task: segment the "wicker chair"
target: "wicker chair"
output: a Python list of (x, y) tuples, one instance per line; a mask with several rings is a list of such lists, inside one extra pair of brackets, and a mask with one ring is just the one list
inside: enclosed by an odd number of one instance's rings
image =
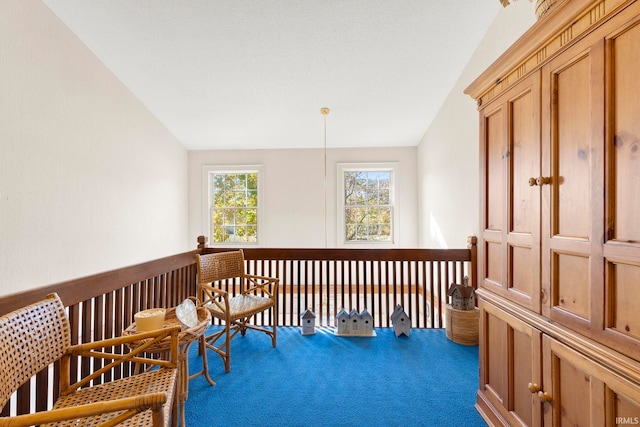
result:
[[(244, 266), (244, 255), (242, 250), (202, 255), (196, 255), (197, 259), (199, 288), (202, 294), (203, 306), (209, 309), (213, 317), (220, 319), (224, 327), (220, 330), (206, 337), (206, 347), (213, 350), (223, 359), (226, 373), (230, 372), (231, 341), (239, 332), (243, 337), (248, 329), (254, 329), (265, 333), (272, 338), (272, 347), (276, 347), (277, 335), (277, 300), (279, 279), (275, 278), (246, 274)], [(268, 310), (272, 313), (271, 328), (250, 323), (251, 318), (257, 314)], [(220, 288), (221, 281), (232, 284), (234, 289), (231, 293)], [(241, 285), (239, 293), (235, 295), (235, 288), (237, 284)]]
[[(4, 406), (16, 390), (35, 375), (56, 361), (60, 362), (60, 395), (51, 410), (0, 418), (0, 426), (62, 425), (85, 426), (165, 426), (169, 424), (176, 382), (177, 366), (178, 327), (71, 346), (71, 330), (64, 305), (55, 293), (45, 299), (0, 317), (0, 373), (0, 405)], [(97, 385), (92, 385), (101, 375), (125, 362), (157, 365), (156, 369)], [(104, 360), (104, 366), (71, 384), (72, 362), (85, 357)], [(163, 340), (171, 340), (170, 360), (166, 361), (144, 358), (142, 353), (149, 346)], [(131, 341), (149, 338), (148, 344), (126, 354), (109, 353), (110, 349)]]

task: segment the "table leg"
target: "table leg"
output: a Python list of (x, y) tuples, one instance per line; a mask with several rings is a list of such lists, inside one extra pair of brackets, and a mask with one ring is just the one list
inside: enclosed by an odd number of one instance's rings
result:
[(186, 427), (185, 414), (184, 408), (188, 395), (189, 368), (188, 367), (188, 350), (191, 343), (179, 346), (178, 357), (179, 368), (178, 371), (178, 388), (177, 392), (178, 410), (176, 416), (180, 416), (180, 424), (182, 427)]
[(204, 334), (198, 338), (199, 353), (202, 358), (203, 369), (199, 372), (194, 374), (189, 377), (189, 380), (193, 379), (199, 376), (204, 375), (210, 385), (216, 385), (215, 381), (210, 378), (209, 372), (207, 354)]

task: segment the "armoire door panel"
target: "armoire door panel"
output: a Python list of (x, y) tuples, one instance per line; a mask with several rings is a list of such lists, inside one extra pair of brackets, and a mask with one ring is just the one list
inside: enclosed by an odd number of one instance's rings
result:
[(541, 211), (542, 224), (541, 285), (543, 295), (542, 314), (564, 325), (589, 335), (603, 327), (603, 304), (604, 262), (602, 254), (602, 244), (604, 236), (604, 109), (595, 107), (604, 103), (604, 43), (602, 39), (598, 42), (585, 41), (556, 58), (543, 68), (542, 95), (549, 99), (544, 112), (549, 118), (542, 130), (543, 176), (549, 175), (549, 184), (544, 186), (542, 196), (545, 207)]
[(530, 178), (537, 178), (540, 170), (539, 113), (539, 84), (525, 87), (525, 91), (508, 100), (510, 113), (509, 161), (510, 165), (510, 207), (511, 225), (508, 231), (521, 234), (533, 234), (539, 227), (539, 207), (537, 189), (529, 183)]
[(609, 308), (607, 326), (621, 334), (636, 340), (636, 349), (638, 341), (640, 343), (640, 316), (637, 309), (640, 298), (640, 266), (620, 262), (616, 263), (611, 262), (609, 268), (607, 278), (608, 295), (606, 300), (610, 301)]
[(526, 333), (520, 330), (511, 328), (511, 337), (513, 352), (512, 358), (513, 362), (513, 378), (512, 382), (513, 392), (513, 398), (509, 409), (514, 418), (518, 420), (522, 425), (529, 426), (539, 425), (540, 414), (539, 413), (539, 399), (529, 391), (529, 384), (536, 382), (535, 378), (539, 375), (538, 368), (534, 366), (532, 356), (535, 352), (540, 353), (539, 341), (537, 347), (535, 340), (530, 333)]
[(640, 68), (640, 22), (636, 21), (611, 39), (607, 45), (612, 68), (612, 99), (613, 107), (610, 112), (613, 116), (612, 125), (613, 148), (612, 153), (615, 166), (612, 175), (615, 201), (613, 209), (614, 225), (614, 238), (618, 240), (640, 244), (640, 221), (638, 217), (640, 210), (640, 122), (639, 118), (640, 104), (640, 85), (638, 81), (638, 72)]
[(553, 172), (551, 183), (555, 192), (552, 208), (553, 234), (566, 237), (588, 239), (590, 235), (590, 192), (591, 186), (590, 177), (591, 155), (590, 136), (592, 106), (590, 101), (590, 63), (588, 54), (572, 60), (562, 68), (554, 71), (552, 77), (552, 90), (554, 94), (553, 129), (551, 152), (553, 156), (552, 162)]
[[(554, 404), (559, 407), (558, 413), (560, 426), (586, 426), (590, 425), (591, 414), (589, 409), (592, 381), (588, 374), (578, 369), (568, 361), (562, 358), (558, 358), (555, 362), (555, 367), (558, 380), (558, 391), (554, 392), (553, 396), (557, 396)], [(561, 390), (565, 392), (560, 393)]]
[(561, 253), (554, 253), (552, 269), (553, 273), (552, 284), (552, 308), (558, 308), (581, 318), (587, 321), (591, 318), (591, 304), (589, 288), (587, 287), (590, 282), (590, 262), (589, 258), (585, 256)]
[(483, 280), (481, 286), (498, 293), (531, 310), (540, 312), (540, 278), (538, 266), (540, 262), (540, 187), (534, 183), (540, 174), (540, 72), (536, 72), (485, 107), (481, 113), (481, 153), (483, 160), (483, 193), (481, 197), (484, 229), (483, 234), (484, 243), (482, 247), (480, 257)]
[(640, 405), (621, 393), (617, 393), (613, 390), (607, 388), (607, 392), (609, 398), (607, 403), (611, 402), (610, 408), (607, 408), (607, 412), (612, 415), (608, 418), (613, 420), (614, 424), (607, 425), (607, 427), (611, 426), (628, 425), (636, 425), (640, 424)]
[(485, 240), (484, 248), (485, 264), (484, 272), (485, 271), (484, 285), (491, 287), (501, 288), (503, 281), (503, 269), (502, 246), (501, 242), (491, 242)]
[(485, 189), (486, 192), (485, 197), (486, 202), (485, 211), (486, 222), (483, 227), (488, 230), (503, 230), (504, 216), (504, 196), (503, 192), (504, 168), (503, 166), (506, 147), (504, 137), (504, 112), (502, 108), (491, 111), (485, 118), (485, 148), (486, 152), (485, 165), (486, 182)]
[(548, 394), (550, 401), (543, 404), (544, 426), (589, 426), (593, 427), (608, 426), (616, 426), (626, 424), (640, 424), (640, 418), (635, 422), (635, 417), (640, 417), (640, 389), (637, 383), (617, 374), (543, 333), (542, 343), (543, 363), (543, 391)]
[[(509, 256), (510, 262), (510, 281), (512, 290), (520, 293), (525, 297), (529, 297), (538, 290), (537, 284), (533, 276), (532, 271), (535, 267), (534, 260), (538, 259), (537, 254), (532, 254), (533, 251), (537, 252), (538, 248), (512, 246), (510, 245), (510, 252)], [(534, 284), (536, 286), (534, 292)]]
[(486, 382), (482, 385), (486, 392), (490, 393), (490, 398), (500, 405), (504, 405), (508, 395), (508, 371), (504, 369), (508, 362), (507, 345), (507, 323), (501, 319), (486, 312), (485, 322), (484, 327), (485, 327), (484, 336), (487, 341), (487, 353), (484, 362), (484, 377)]
[(543, 403), (544, 419), (544, 425), (553, 427), (574, 426), (599, 427), (605, 425), (605, 383), (599, 378), (592, 374), (594, 364), (581, 355), (547, 336), (543, 334), (543, 367), (544, 377), (542, 390), (548, 397), (549, 401)]
[(507, 239), (508, 297), (514, 301), (536, 312), (540, 312), (540, 278), (538, 266), (540, 262), (540, 188), (536, 181), (540, 176), (540, 73), (536, 73), (510, 91), (505, 100), (509, 114), (507, 139), (509, 148), (507, 186), (505, 197), (508, 202), (508, 230)]
[(542, 344), (541, 334), (538, 330), (515, 318), (510, 316), (491, 304), (479, 301), (482, 315), (481, 326), (481, 339), (485, 341), (482, 346), (485, 350), (480, 367), (481, 389), (486, 399), (491, 402), (499, 412), (501, 417), (508, 420), (509, 425), (535, 426), (541, 424), (540, 400), (531, 390), (531, 384), (538, 385), (542, 384), (541, 360)]
[(640, 296), (640, 222), (640, 125), (640, 85), (638, 75), (640, 64), (640, 15), (636, 15), (607, 36), (605, 45), (606, 69), (606, 151), (607, 164), (606, 183), (606, 230), (604, 252), (606, 271), (604, 288), (605, 310), (604, 334), (598, 339), (640, 361), (640, 317), (638, 311)]

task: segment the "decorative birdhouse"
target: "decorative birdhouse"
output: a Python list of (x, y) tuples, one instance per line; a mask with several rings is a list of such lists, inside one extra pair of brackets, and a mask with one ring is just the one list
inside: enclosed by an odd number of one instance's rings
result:
[(340, 335), (348, 335), (351, 329), (350, 326), (349, 315), (345, 309), (341, 309), (336, 316), (337, 334)]
[(451, 298), (451, 304), (452, 308), (459, 310), (475, 310), (475, 304), (476, 300), (475, 290), (468, 283), (468, 278), (469, 277), (465, 276), (463, 285), (457, 284), (451, 284), (449, 289), (448, 294)]
[(401, 334), (405, 334), (406, 336), (410, 336), (411, 322), (409, 317), (404, 310), (402, 306), (399, 303), (390, 317), (392, 324), (396, 337), (400, 336)]
[(350, 325), (348, 333), (354, 335), (359, 333), (359, 329), (360, 318), (359, 320), (358, 312), (354, 309), (352, 309), (349, 313), (349, 323)]
[(302, 331), (302, 335), (311, 335), (315, 334), (315, 327), (316, 315), (312, 310), (308, 309), (301, 313)]
[(349, 336), (372, 337), (376, 336), (373, 326), (373, 317), (365, 308), (360, 314), (354, 309), (348, 312), (344, 309), (341, 309), (336, 316), (336, 321), (337, 329), (334, 334), (338, 336)]
[(359, 334), (366, 335), (372, 335), (373, 331), (373, 316), (369, 313), (367, 309), (365, 309), (358, 315), (359, 321)]

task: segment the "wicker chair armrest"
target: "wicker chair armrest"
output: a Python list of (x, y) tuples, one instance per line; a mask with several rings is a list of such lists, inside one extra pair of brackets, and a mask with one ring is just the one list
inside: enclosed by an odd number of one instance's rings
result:
[(229, 293), (217, 287), (213, 286), (209, 284), (205, 284), (201, 283), (200, 286), (204, 294), (204, 296), (201, 306), (215, 306), (220, 311), (225, 313), (229, 312)]
[(178, 336), (180, 329), (179, 325), (169, 328), (164, 328), (152, 331), (120, 336), (97, 341), (73, 345), (68, 348), (67, 352), (73, 355), (80, 355), (96, 349), (102, 349), (129, 343), (136, 342), (147, 339), (154, 339), (161, 340), (168, 337)]
[[(176, 369), (178, 362), (178, 336), (181, 329), (179, 325), (169, 328), (165, 328), (152, 331), (118, 337), (70, 346), (61, 359), (61, 373), (60, 386), (61, 392), (66, 393), (87, 385), (93, 380), (117, 366), (125, 362), (140, 363), (166, 368)], [(73, 384), (69, 384), (70, 360), (74, 356), (111, 360), (111, 361)], [(168, 360), (143, 357), (144, 350), (166, 339), (170, 340)], [(111, 353), (97, 350), (120, 346), (129, 343), (141, 343), (126, 354)]]
[(166, 393), (160, 392), (146, 395), (135, 396), (101, 402), (92, 403), (66, 408), (53, 409), (36, 413), (20, 415), (8, 418), (0, 418), (0, 426), (10, 426), (14, 427), (40, 425), (40, 424), (79, 419), (101, 414), (105, 414), (118, 411), (127, 411), (122, 416), (114, 418), (111, 422), (100, 425), (107, 426), (115, 425), (132, 416), (140, 412), (147, 410), (152, 410), (161, 411), (163, 404), (167, 402), (167, 397)]
[(244, 294), (252, 292), (256, 290), (263, 290), (269, 293), (277, 293), (279, 283), (279, 279), (277, 278), (255, 275), (245, 274), (244, 277), (248, 286), (243, 292)]
[[(228, 295), (228, 292), (218, 287), (212, 286), (211, 284), (207, 284), (201, 283), (200, 285), (203, 290), (205, 293), (206, 297), (211, 298), (218, 298), (216, 297), (221, 296), (223, 297)], [(206, 301), (202, 302), (206, 304)]]

